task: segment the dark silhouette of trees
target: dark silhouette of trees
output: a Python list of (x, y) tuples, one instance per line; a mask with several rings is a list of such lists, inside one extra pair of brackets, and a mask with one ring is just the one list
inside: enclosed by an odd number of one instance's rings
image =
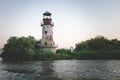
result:
[(24, 37), (19, 38), (15, 37), (10, 37), (10, 39), (8, 39), (7, 44), (5, 44), (3, 49), (4, 51), (2, 54), (3, 61), (19, 61), (32, 60), (33, 57), (35, 53), (35, 49), (36, 41), (34, 38), (35, 37), (29, 36), (28, 38)]
[(71, 50), (70, 49), (66, 49), (62, 48), (63, 49), (57, 49), (56, 54), (61, 53), (59, 54), (64, 54), (65, 53), (70, 54), (71, 52)]
[(87, 50), (91, 50), (95, 51), (100, 50), (120, 50), (120, 41), (119, 41), (116, 39), (109, 40), (106, 38), (102, 36), (98, 36), (89, 40), (84, 41), (80, 43), (76, 44), (76, 48), (75, 49), (76, 51)]
[(114, 39), (110, 40), (102, 36), (98, 36), (89, 40), (84, 41), (80, 43), (76, 44), (75, 52), (79, 54), (76, 54), (80, 56), (77, 58), (82, 59), (120, 59), (120, 41), (116, 39)]
[(4, 62), (5, 61), (22, 61), (39, 60), (52, 60), (57, 59), (55, 60), (60, 59), (93, 59), (91, 60), (98, 59), (120, 59), (120, 41), (116, 39), (114, 39), (110, 40), (102, 36), (98, 36), (94, 38), (89, 39), (91, 40), (82, 41), (81, 43), (77, 43), (75, 48), (74, 51), (70, 52), (72, 51), (69, 49), (58, 49), (56, 52), (56, 54), (50, 51), (45, 51), (41, 50), (38, 44), (39, 44), (39, 41), (35, 40), (35, 38), (31, 36), (27, 37), (19, 37), (21, 38), (15, 37), (10, 37), (7, 42), (8, 43), (4, 45), (3, 51), (1, 55)]

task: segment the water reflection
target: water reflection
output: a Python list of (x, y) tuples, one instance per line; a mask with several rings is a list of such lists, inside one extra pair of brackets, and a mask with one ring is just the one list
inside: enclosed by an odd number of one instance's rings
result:
[(63, 80), (80, 80), (78, 78), (80, 77), (78, 77), (80, 73), (79, 72), (77, 69), (79, 68), (77, 67), (81, 67), (77, 65), (79, 65), (77, 61), (75, 60), (61, 60), (63, 61), (59, 60), (61, 61), (56, 61), (53, 63), (54, 67), (54, 72), (55, 70), (54, 75), (55, 75), (59, 78), (61, 78)]
[(120, 80), (120, 61), (106, 60), (58, 60), (54, 61), (40, 61), (26, 62), (8, 63), (1, 63), (0, 66), (0, 80)]
[(53, 71), (54, 72), (52, 63), (54, 62), (50, 61), (52, 62), (48, 61), (36, 61), (34, 62), (25, 62), (11, 63), (3, 63), (1, 64), (1, 68), (0, 68), (2, 71), (0, 75), (0, 79), (5, 80), (62, 80), (53, 75)]
[(42, 72), (41, 70), (40, 75), (50, 75), (54, 73), (52, 72), (54, 72), (52, 63), (54, 62), (51, 61), (46, 61), (42, 62), (41, 66), (42, 68)]

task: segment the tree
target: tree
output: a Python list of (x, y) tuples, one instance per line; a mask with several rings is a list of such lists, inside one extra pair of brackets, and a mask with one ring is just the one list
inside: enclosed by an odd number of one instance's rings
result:
[(77, 51), (82, 50), (80, 51), (85, 50), (90, 50), (90, 49), (87, 42), (83, 41), (83, 42), (76, 44), (76, 46), (75, 50)]
[(32, 60), (33, 56), (34, 58), (35, 50), (35, 46), (37, 41), (33, 38), (35, 37), (30, 36), (28, 37), (19, 37), (21, 38), (15, 37), (10, 37), (7, 42), (7, 44), (5, 44), (3, 50), (5, 52), (2, 53), (2, 57), (4, 61), (21, 61), (28, 60)]
[(76, 51), (87, 50), (91, 50), (95, 51), (100, 50), (119, 50), (120, 48), (120, 41), (119, 41), (116, 39), (114, 39), (110, 40), (106, 38), (103, 36), (98, 36), (94, 38), (92, 38), (89, 40), (87, 40), (83, 42), (76, 44), (75, 52)]
[(57, 49), (56, 53), (66, 54), (64, 53), (69, 54), (71, 53), (71, 50), (70, 49), (66, 49), (62, 48), (63, 49)]

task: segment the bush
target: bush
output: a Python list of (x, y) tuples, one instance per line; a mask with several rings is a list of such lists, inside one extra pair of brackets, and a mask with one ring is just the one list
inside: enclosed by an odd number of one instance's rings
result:
[(77, 52), (76, 51), (77, 55), (76, 59), (81, 59), (85, 60), (83, 59), (94, 60), (100, 60), (103, 59), (101, 60), (105, 59), (103, 60), (114, 59), (120, 59), (120, 50), (116, 51), (111, 50), (113, 51), (104, 51), (106, 50), (102, 51), (98, 50), (100, 51), (83, 51)]
[(39, 53), (39, 59), (42, 60), (53, 60), (55, 56), (55, 53), (54, 53), (50, 51), (43, 51)]
[(31, 36), (27, 37), (29, 38), (23, 37), (19, 38), (15, 37), (10, 37), (10, 39), (6, 42), (8, 43), (4, 45), (3, 51), (2, 55), (3, 61), (19, 61), (32, 60), (32, 59), (35, 54), (35, 50), (36, 40)]

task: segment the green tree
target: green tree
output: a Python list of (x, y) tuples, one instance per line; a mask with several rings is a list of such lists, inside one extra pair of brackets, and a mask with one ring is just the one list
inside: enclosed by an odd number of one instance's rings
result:
[(76, 44), (76, 46), (75, 50), (78, 51), (86, 50), (90, 50), (89, 45), (88, 47), (88, 42), (83, 41), (83, 42)]
[(75, 51), (74, 51), (77, 56), (76, 55), (77, 59), (120, 59), (120, 41), (116, 39), (114, 39), (110, 40), (106, 38), (103, 36), (98, 36), (94, 38), (92, 38), (89, 40), (87, 40), (83, 42), (76, 44), (76, 46)]
[(57, 49), (56, 53), (66, 54), (64, 53), (69, 54), (72, 52), (70, 51), (72, 50), (68, 49), (60, 48), (62, 49)]
[(33, 56), (34, 58), (35, 51), (36, 39), (35, 41), (34, 37), (30, 36), (28, 37), (19, 37), (21, 38), (15, 37), (10, 37), (7, 42), (7, 44), (5, 44), (3, 50), (5, 52), (2, 53), (2, 57), (4, 61), (21, 61), (28, 60), (32, 60)]

